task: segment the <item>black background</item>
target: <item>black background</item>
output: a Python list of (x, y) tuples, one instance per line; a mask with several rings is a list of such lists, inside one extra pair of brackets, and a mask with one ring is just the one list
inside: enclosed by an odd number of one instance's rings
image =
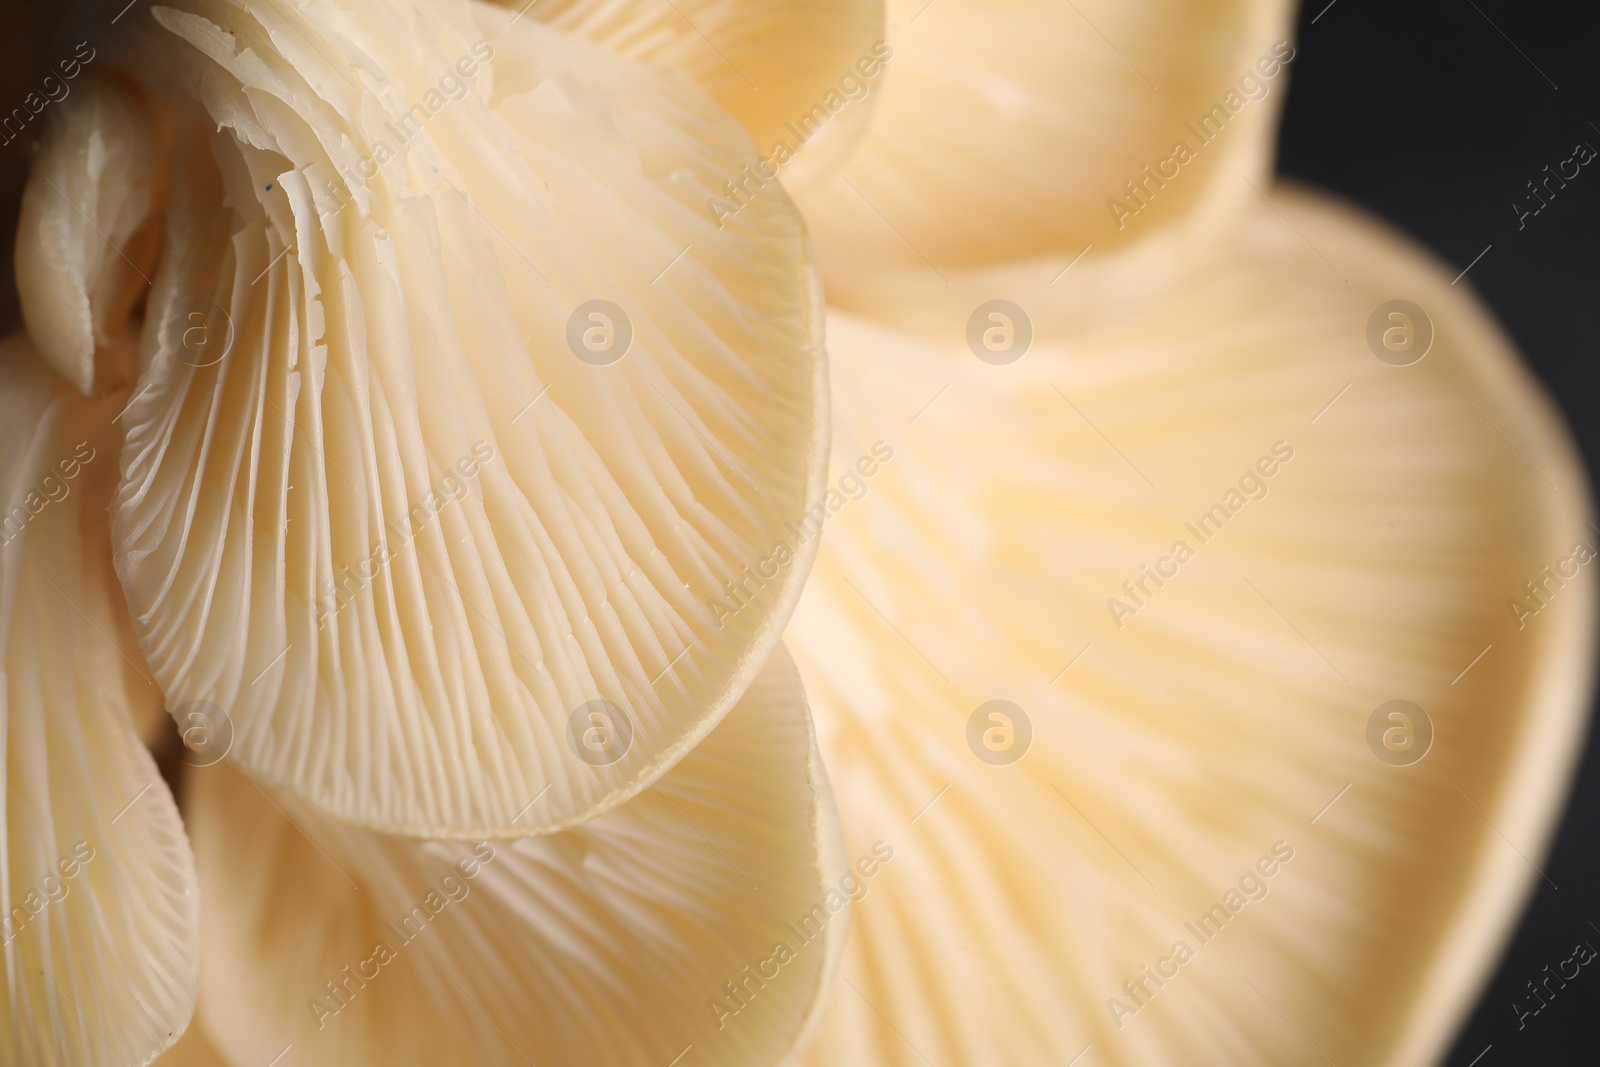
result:
[[(1401, 3), (1381, 0), (1306, 0), (1297, 29), (1297, 48), (1279, 148), (1279, 168), (1285, 175), (1338, 192), (1402, 228), (1460, 269), (1493, 244), (1466, 276), (1505, 326), (1563, 410), (1591, 473), (1600, 468), (1600, 434), (1593, 416), (1600, 316), (1600, 161), (1585, 168), (1521, 229), (1511, 204), (1527, 197), (1526, 183), (1570, 156), (1577, 142), (1600, 146), (1600, 5), (1502, 0)], [(1542, 880), (1488, 988), (1453, 1046), (1448, 1067), (1495, 1067), (1600, 1063), (1600, 966), (1588, 967), (1521, 1030), (1511, 1003), (1544, 968), (1568, 957), (1579, 940), (1600, 948), (1600, 739), (1592, 731), (1553, 850), (1540, 864), (1558, 890)]]

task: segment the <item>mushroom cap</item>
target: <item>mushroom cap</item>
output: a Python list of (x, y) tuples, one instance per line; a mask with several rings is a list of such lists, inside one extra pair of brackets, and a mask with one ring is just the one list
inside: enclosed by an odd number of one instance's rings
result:
[(190, 813), (205, 902), (201, 1023), (210, 1040), (235, 1062), (265, 1062), (289, 1044), (302, 1064), (572, 1063), (614, 1065), (670, 1062), (692, 1045), (694, 1062), (728, 1066), (784, 1063), (805, 1038), (829, 992), (845, 936), (849, 899), (837, 888), (850, 869), (795, 667), (780, 647), (741, 702), (710, 735), (647, 792), (574, 830), (513, 841), (423, 842), (351, 828), (221, 765), (198, 774)]
[(1074, 284), (1055, 287), (1056, 315), (1074, 317), (1148, 306), (1203, 267), (1205, 252), (1225, 236), (1270, 177), (1274, 132), (1292, 61), (1290, 5), (1279, 0), (1149, 0), (1121, 3), (991, 0), (983, 4), (888, 0), (886, 62), (869, 123), (843, 162), (823, 183), (796, 192), (816, 243), (830, 306), (874, 318), (926, 313), (905, 291), (929, 282), (943, 287), (952, 304), (967, 305), (969, 291), (1012, 291), (1041, 274), (1046, 283), (1070, 268)]
[(1595, 539), (1582, 470), (1555, 412), (1476, 300), (1439, 264), (1360, 213), (1322, 197), (1279, 186), (1195, 282), (1147, 312), (1064, 331), (1037, 304), (1031, 347), (1005, 366), (978, 359), (953, 308), (939, 331), (911, 332), (840, 312), (829, 318), (836, 371), (836, 470), (883, 443), (894, 452), (836, 518), (787, 638), (806, 679), (851, 848), (880, 836), (897, 840), (897, 865), (858, 912), (842, 975), (861, 991), (834, 1001), (809, 1062), (1065, 1063), (1092, 1044), (1094, 1063), (1156, 1065), (1332, 1063), (1434, 1063), (1482, 985), (1533, 884), (1579, 750), (1593, 673)]
[[(108, 64), (138, 82), (172, 191), (153, 206), (162, 250), (149, 275), (112, 528), (118, 568), (144, 654), (171, 707), (199, 700), (227, 709), (235, 729), (229, 757), (247, 772), (352, 823), (422, 837), (524, 836), (578, 824), (639, 793), (703, 738), (744, 691), (779, 638), (816, 545), (789, 532), (817, 504), (825, 457), (825, 377), (820, 294), (802, 219), (776, 183), (735, 217), (718, 219), (705, 201), (755, 153), (746, 131), (684, 74), (635, 60), (501, 8), (458, 0), (245, 5), (200, 0), (138, 11)], [(24, 295), (45, 350), (86, 383), (84, 297), (103, 288), (94, 256), (58, 255)], [(58, 106), (75, 126), (35, 168), (92, 191), (117, 176), (88, 165), (83, 143), (138, 139), (138, 123), (108, 129), (134, 101), (75, 94)], [(583, 707), (598, 699), (617, 704), (632, 727), (627, 754), (597, 773), (572, 755)], [(25, 247), (98, 242), (45, 192)]]
[[(611, 0), (544, 0), (527, 11), (528, 17), (586, 36), (624, 55), (679, 70), (690, 76), (746, 127), (762, 159), (783, 167), (783, 186), (792, 191), (818, 182), (840, 163), (864, 130), (874, 105), (884, 34), (884, 0), (676, 0), (672, 4), (616, 3)], [(520, 0), (497, 0), (510, 8), (522, 7)]]
[(54, 1067), (102, 1067), (151, 1062), (189, 1024), (198, 985), (198, 893), (193, 861), (174, 800), (135, 728), (161, 709), (161, 696), (128, 631), (127, 612), (111, 563), (107, 508), (116, 483), (117, 417), (126, 393), (86, 401), (48, 368), (24, 335), (0, 343), (0, 739), (4, 744), (2, 873), (0, 883), (0, 939), (7, 964), (0, 985), (11, 1010), (0, 1014), (0, 1055), (8, 1062)]

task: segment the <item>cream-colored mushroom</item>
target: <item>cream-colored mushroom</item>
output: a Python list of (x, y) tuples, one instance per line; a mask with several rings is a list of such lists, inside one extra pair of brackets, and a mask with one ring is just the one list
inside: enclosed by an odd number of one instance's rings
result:
[(649, 790), (620, 807), (565, 833), (514, 841), (420, 842), (350, 828), (280, 793), (276, 798), (224, 764), (201, 773), (189, 807), (204, 900), (202, 1029), (234, 1063), (266, 1062), (292, 1044), (295, 1064), (565, 1064), (626, 1065), (680, 1062), (743, 1067), (790, 1062), (830, 993), (851, 900), (872, 885), (840, 850), (837, 820), (794, 665), (780, 648), (741, 702), (708, 737)]
[[(246, 5), (202, 0), (152, 8), (108, 61), (141, 83), (174, 141), (162, 253), (151, 279), (113, 524), (117, 563), (149, 666), (172, 704), (204, 699), (230, 711), (238, 766), (354, 823), (415, 835), (494, 836), (571, 826), (636, 794), (709, 732), (764, 662), (800, 589), (814, 541), (757, 570), (820, 494), (825, 410), (820, 300), (801, 219), (779, 189), (719, 226), (704, 200), (754, 154), (747, 134), (692, 82), (499, 8), (450, 0)], [(629, 755), (597, 774), (572, 775), (565, 741), (584, 703), (613, 700), (635, 727)], [(69, 97), (73, 136), (56, 138), (35, 171), (90, 189), (116, 175), (89, 170), (74, 143), (112, 137), (112, 107), (92, 109)], [(54, 270), (24, 289), (31, 323), (52, 324), (83, 302), (85, 271)], [(39, 329), (45, 349), (72, 352), (83, 381), (83, 331)], [(24, 221), (51, 233), (71, 206), (29, 190), (43, 212)], [(533, 825), (512, 818), (548, 788)], [(715, 609), (738, 588), (738, 610)]]
[[(1226, 237), (1271, 170), (1272, 136), (1294, 58), (1288, 4), (1278, 0), (1209, 0), (1205, 2), (1057, 3), (1052, 0), (996, 0), (990, 3), (888, 0), (888, 44), (891, 50), (868, 129), (826, 183), (796, 192), (818, 247), (830, 306), (871, 317), (927, 315), (927, 302), (899, 298), (925, 279), (944, 288), (938, 306), (965, 306), (994, 295), (1069, 277), (1048, 290), (1056, 316), (1077, 318), (1143, 307), (1204, 266), (1206, 252)], [(1078, 270), (1078, 256), (1095, 261), (1096, 271)]]
[(174, 801), (132, 724), (161, 709), (161, 696), (128, 633), (127, 612), (112, 568), (107, 510), (116, 481), (119, 413), (126, 393), (85, 401), (51, 372), (24, 337), (0, 345), (0, 704), (4, 744), (4, 865), (0, 883), (0, 937), (5, 965), (0, 984), (11, 1010), (0, 1015), (0, 1061), (49, 1067), (102, 1067), (149, 1062), (181, 1033), (193, 1012), (198, 980), (197, 890), (193, 862)]
[(686, 0), (670, 3), (619, 3), (614, 0), (547, 0), (525, 9), (519, 0), (497, 1), (530, 17), (595, 40), (624, 55), (686, 72), (748, 129), (760, 157), (749, 170), (727, 176), (735, 188), (717, 187), (711, 195), (734, 209), (770, 184), (770, 171), (781, 170), (783, 185), (791, 191), (818, 181), (842, 159), (863, 129), (876, 101), (875, 91), (883, 68), (884, 0)]
[(136, 363), (137, 333), (135, 309), (145, 296), (159, 241), (158, 209), (164, 200), (167, 182), (165, 150), (159, 119), (145, 106), (136, 87), (87, 75), (78, 86), (75, 101), (50, 118), (44, 145), (30, 173), (22, 200), (15, 257), (17, 287), (28, 332), (47, 362), (85, 396), (126, 388)]
[[(960, 337), (915, 336), (840, 313), (829, 322), (837, 379), (837, 469), (884, 440), (894, 455), (835, 518), (788, 638), (805, 675), (851, 846), (899, 833), (898, 866), (858, 911), (842, 989), (810, 1062), (1065, 1062), (1088, 1046), (1107, 1065), (1321, 1063), (1307, 1039), (1336, 1063), (1421, 1064), (1442, 1055), (1533, 885), (1578, 752), (1590, 682), (1595, 588), (1583, 473), (1550, 406), (1518, 366), (1496, 328), (1447, 273), (1352, 211), (1286, 188), (1273, 190), (1279, 214), (1263, 205), (1206, 279), (1145, 314), (1082, 336), (1040, 335), (1009, 367), (980, 362)], [(1401, 292), (1427, 313), (1432, 350), (1411, 367), (1380, 362), (1364, 341), (1369, 315)], [(1427, 719), (1389, 718), (1396, 699), (1419, 706)], [(1239, 882), (1264, 855), (1276, 877)], [(1269, 861), (1279, 841), (1293, 862)]]
[[(1165, 24), (1168, 5), (1004, 5), (975, 7), (890, 5), (894, 60), (875, 121), (831, 185), (803, 198), (829, 289), (835, 407), (834, 486), (859, 500), (839, 509), (787, 638), (805, 675), (851, 846), (899, 833), (898, 866), (856, 913), (844, 979), (808, 1062), (1012, 1064), (1419, 1064), (1437, 1062), (1473, 1001), (1533, 884), (1578, 751), (1592, 675), (1595, 535), (1583, 472), (1556, 414), (1464, 283), (1359, 212), (1269, 180), (1271, 116), (1291, 71), (1281, 61), (1265, 98), (1249, 100), (1243, 76), (1280, 52), (1282, 9), (1202, 5)], [(1179, 138), (1197, 157), (1137, 202), (1125, 190)], [(1242, 102), (1214, 142), (1201, 145), (1185, 125), (1234, 92)], [(1178, 37), (1219, 31), (1240, 30), (1227, 47), (1172, 51)], [(1129, 122), (1084, 123), (1084, 110), (1129, 109)], [(935, 77), (987, 93), (937, 95)], [(1066, 48), (1086, 62), (1051, 66), (1044, 58)]]

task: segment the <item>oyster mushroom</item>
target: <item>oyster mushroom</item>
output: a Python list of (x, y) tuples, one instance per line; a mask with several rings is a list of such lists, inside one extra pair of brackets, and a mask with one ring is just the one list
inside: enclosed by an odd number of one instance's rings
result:
[(111, 1065), (136, 1056), (146, 1063), (189, 1023), (198, 981), (197, 893), (194, 863), (174, 799), (134, 726), (161, 709), (161, 695), (128, 632), (127, 613), (112, 567), (106, 503), (116, 480), (119, 396), (85, 400), (46, 368), (23, 337), (0, 344), (0, 540), (0, 722), (4, 729), (4, 877), (0, 879), (0, 937), (5, 944), (5, 986), (11, 1010), (0, 1017), (0, 1057), (9, 1063)]
[(839, 881), (849, 869), (797, 673), (781, 648), (718, 728), (643, 795), (570, 831), (513, 841), (424, 843), (353, 828), (282, 795), (275, 799), (225, 763), (200, 773), (190, 813), (204, 906), (201, 1026), (232, 1063), (267, 1062), (289, 1044), (300, 1064), (577, 1063), (604, 1065), (667, 1063), (689, 1051), (698, 1064), (784, 1063), (813, 1027), (830, 989), (847, 927)]
[[(849, 843), (895, 840), (898, 866), (856, 910), (840, 991), (807, 1059), (827, 1063), (1420, 1064), (1441, 1058), (1533, 886), (1578, 750), (1592, 677), (1595, 542), (1584, 474), (1555, 412), (1475, 298), (1441, 265), (1350, 207), (1270, 180), (1267, 140), (1283, 74), (1124, 226), (1106, 205), (1164, 146), (1159, 121), (1087, 125), (1073, 114), (1086, 100), (1111, 107), (1105, 87), (1043, 60), (1067, 36), (1145, 108), (1164, 109), (1171, 138), (1277, 50), (1283, 12), (1247, 25), (1192, 94), (1177, 95), (1164, 5), (1044, 11), (1019, 2), (984, 11), (985, 26), (1028, 18), (1028, 38), (981, 26), (972, 7), (890, 5), (896, 59), (871, 126), (833, 184), (803, 198), (828, 287), (835, 404), (835, 485), (860, 500), (839, 507), (787, 639), (806, 678)], [(922, 109), (918, 92), (932, 71), (994, 91), (957, 109)]]
[[(228, 710), (237, 765), (343, 819), (385, 831), (440, 836), (516, 835), (574, 825), (637, 794), (707, 733), (748, 684), (775, 643), (810, 562), (806, 546), (764, 579), (750, 569), (820, 491), (825, 411), (820, 306), (802, 222), (780, 191), (720, 226), (703, 209), (705, 195), (750, 155), (748, 135), (688, 80), (495, 7), (457, 2), (234, 5), (218, 1), (151, 8), (104, 61), (141, 87), (136, 95), (108, 85), (60, 104), (66, 119), (33, 170), (18, 248), (25, 314), (40, 350), (81, 389), (99, 380), (109, 337), (139, 330), (113, 530), (118, 570), (149, 666), (171, 706), (201, 700)], [(598, 773), (573, 774), (563, 739), (578, 708), (598, 698), (623, 706), (635, 729), (628, 756)], [(153, 224), (131, 218), (141, 199), (119, 185), (171, 189), (147, 200), (159, 217), (160, 259), (149, 267), (104, 253), (103, 241)], [(141, 325), (109, 322), (94, 294), (127, 290), (131, 271), (148, 277)], [(67, 195), (111, 204), (118, 227), (83, 225)], [(749, 606), (721, 617), (705, 605), (731, 582), (750, 590)], [(160, 174), (104, 165), (118, 151)], [(541, 811), (513, 824), (531, 797), (550, 788)]]
[[(776, 645), (812, 551), (801, 545), (762, 578), (750, 566), (820, 494), (825, 430), (820, 295), (801, 218), (780, 192), (722, 224), (703, 210), (708, 189), (754, 155), (747, 132), (692, 80), (502, 9), (451, 0), (353, 3), (198, 3), (138, 10), (53, 112), (26, 191), (16, 254), (27, 334), (0, 348), (2, 504), (24, 517), (0, 569), (8, 771), (7, 894), (33, 910), (25, 878), (45, 858), (79, 881), (11, 949), (9, 1038), (21, 1062), (149, 1063), (180, 1039), (193, 1011), (203, 943), (206, 1019), (222, 1020), (169, 1053), (174, 1063), (238, 1055), (278, 1027), (294, 1035), (321, 989), (286, 984), (367, 926), (408, 878), (479, 843), (499, 864), (474, 874), (482, 915), (410, 953), (328, 1041), (305, 1037), (301, 1057), (438, 1060), (427, 1033), (508, 1061), (524, 1046), (588, 1062), (626, 1062), (687, 1035), (707, 1055), (738, 1063), (787, 1060), (816, 1022), (846, 929), (837, 831), (797, 676)], [(194, 863), (171, 797), (139, 741), (164, 706), (187, 733), (193, 713), (225, 735), (227, 763), (191, 780), (185, 806), (207, 873), (205, 939), (197, 925)], [(312, 943), (270, 929), (286, 897), (302, 901)], [(452, 973), (471, 1007), (418, 1003)], [(748, 591), (739, 609), (719, 618), (705, 602), (736, 581)], [(775, 951), (786, 922), (817, 927), (792, 954)], [(271, 893), (231, 872), (273, 857)], [(537, 1033), (525, 996), (551, 994)]]

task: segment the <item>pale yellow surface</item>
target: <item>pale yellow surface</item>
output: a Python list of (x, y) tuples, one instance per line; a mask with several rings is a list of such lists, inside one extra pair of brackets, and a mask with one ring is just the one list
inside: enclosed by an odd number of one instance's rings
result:
[[(695, 1063), (736, 1067), (782, 1063), (830, 991), (848, 920), (848, 900), (836, 891), (849, 859), (840, 853), (837, 821), (794, 666), (781, 648), (740, 703), (711, 734), (646, 793), (577, 829), (549, 836), (497, 842), (419, 842), (352, 829), (251, 782), (224, 764), (200, 774), (189, 812), (204, 895), (202, 1024), (212, 1042), (237, 1064), (264, 1064), (289, 1045), (289, 1065), (588, 1064), (667, 1064), (691, 1046)], [(792, 927), (819, 905), (823, 922), (806, 927), (807, 942)], [(738, 983), (743, 1007), (728, 994), (724, 982)]]
[(184, 1030), (193, 1011), (198, 981), (198, 895), (193, 862), (175, 804), (133, 725), (160, 707), (160, 695), (126, 630), (126, 609), (111, 566), (106, 510), (115, 484), (118, 441), (114, 420), (127, 395), (85, 401), (52, 373), (23, 337), (0, 344), (0, 499), (9, 522), (0, 552), (0, 726), (4, 739), (3, 822), (4, 869), (0, 879), (0, 989), (11, 1008), (0, 1016), (0, 1061), (44, 1067), (108, 1067), (149, 1062)]
[[(1582, 542), (1594, 548), (1584, 477), (1553, 411), (1470, 294), (1413, 248), (1350, 209), (1281, 186), (1254, 212), (1200, 280), (1146, 313), (1074, 332), (1045, 328), (1020, 362), (991, 367), (966, 348), (962, 307), (918, 335), (838, 312), (829, 320), (836, 379), (835, 476), (879, 439), (895, 449), (861, 499), (838, 510), (788, 637), (808, 684), (850, 845), (887, 837), (906, 859), (858, 911), (840, 989), (809, 1063), (1062, 1064), (1092, 1045), (1083, 1063), (1158, 1065), (1423, 1064), (1442, 1054), (1515, 920), (1563, 797), (1586, 713), (1595, 597), (1592, 562), (1520, 630), (1507, 602)], [(1372, 310), (1398, 296), (1423, 306), (1438, 332), (1428, 356), (1408, 368), (1380, 363), (1363, 336)], [(1435, 724), (1433, 750), (1411, 767), (1380, 763), (1365, 741), (1369, 714), (1393, 698), (1418, 703)], [(1032, 746), (1010, 767), (982, 763), (968, 746), (967, 720), (983, 701), (1013, 700), (1032, 722)], [(1281, 840), (1294, 854), (1209, 945), (1187, 929)], [(1122, 990), (1182, 940), (1196, 956), (1143, 1003)], [(1132, 600), (1123, 589), (1181, 541), (1195, 552), (1171, 577)], [(1261, 485), (1238, 483), (1274, 447), (1294, 451)], [(1220, 502), (1227, 524), (1205, 542), (1186, 526)], [(1110, 997), (1141, 1010), (1118, 1018)]]
[[(236, 730), (230, 760), (342, 818), (386, 830), (448, 837), (501, 836), (573, 825), (638, 793), (711, 729), (760, 668), (796, 598), (815, 542), (801, 547), (745, 610), (721, 619), (705, 603), (757, 561), (820, 490), (825, 409), (820, 297), (800, 216), (779, 189), (720, 228), (704, 208), (705, 193), (752, 153), (745, 131), (684, 75), (628, 59), (500, 8), (441, 0), (250, 6), (202, 0), (140, 13), (115, 61), (150, 91), (173, 135), (160, 261), (152, 267), (113, 525), (117, 564), (149, 666), (172, 706), (202, 699), (228, 709)], [(26, 291), (31, 321), (60, 321), (57, 364), (84, 387), (92, 370), (82, 311), (96, 271), (68, 258)], [(114, 103), (86, 93), (59, 106), (76, 117), (48, 172), (105, 198), (123, 176), (73, 145), (126, 140)], [(572, 775), (566, 735), (572, 713), (593, 698), (619, 703), (637, 728), (630, 754), (597, 774)], [(610, 365), (590, 365), (568, 342), (596, 326), (581, 308), (597, 298), (621, 307), (632, 345)], [(72, 209), (37, 189), (52, 234)], [(517, 812), (548, 788), (537, 823), (512, 825)]]
[[(996, 290), (992, 276), (985, 299), (1016, 283), (1004, 266), (1028, 260), (1049, 279), (1090, 246), (1103, 265), (1117, 254), (1128, 264), (1094, 300), (1128, 302), (1166, 288), (1168, 276), (1183, 276), (1254, 195), (1245, 181), (1265, 182), (1276, 119), (1292, 70), (1276, 57), (1292, 56), (1287, 5), (1271, 0), (1124, 3), (1117, 0), (890, 0), (887, 43), (893, 48), (869, 125), (840, 169), (821, 186), (798, 194), (822, 262), (830, 306), (878, 317), (906, 277), (933, 279), (960, 291), (964, 282), (999, 272), (1006, 285)], [(1145, 182), (1147, 206), (1120, 219), (1106, 204), (1115, 196), (1134, 206), (1123, 184)], [(1208, 144), (1187, 127), (1221, 104), (1226, 121)], [(1195, 158), (1166, 165), (1169, 179), (1146, 179), (1142, 167), (1157, 167), (1182, 140)]]
[[(884, 0), (544, 0), (526, 9), (527, 16), (590, 38), (628, 56), (680, 70), (690, 75), (748, 129), (762, 158), (770, 158), (779, 142), (805, 159), (783, 176), (790, 189), (801, 171), (814, 181), (841, 159), (864, 127), (879, 76), (874, 47), (885, 39)], [(523, 7), (523, 0), (496, 0), (513, 11)], [(826, 120), (812, 109), (826, 107)]]

